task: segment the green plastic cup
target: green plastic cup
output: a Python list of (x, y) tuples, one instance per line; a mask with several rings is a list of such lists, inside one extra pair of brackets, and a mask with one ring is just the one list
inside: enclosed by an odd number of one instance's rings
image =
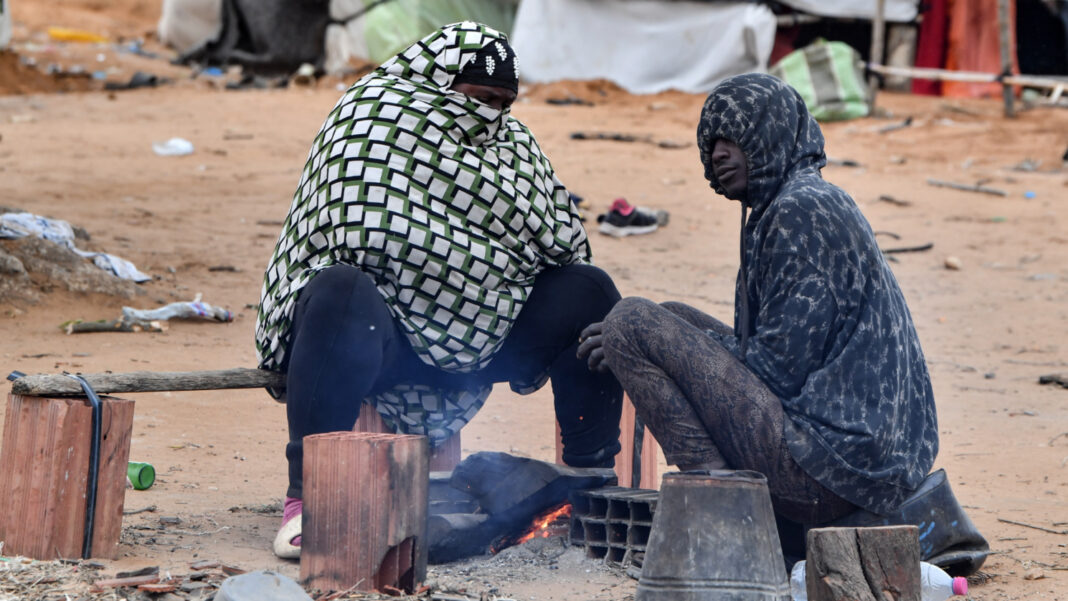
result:
[(135, 490), (145, 490), (153, 485), (155, 478), (155, 471), (153, 466), (149, 463), (133, 462), (129, 462), (127, 475)]

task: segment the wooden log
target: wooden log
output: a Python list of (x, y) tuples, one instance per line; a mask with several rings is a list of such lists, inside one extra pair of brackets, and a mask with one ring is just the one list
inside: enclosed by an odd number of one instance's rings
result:
[[(138, 372), (91, 374), (80, 374), (98, 394), (249, 388), (271, 387), (281, 389), (285, 388), (285, 377), (282, 373), (250, 368), (233, 368), (235, 369), (183, 372)], [(78, 382), (64, 374), (23, 375), (12, 382), (12, 393), (29, 396), (83, 396), (84, 392)]]
[(389, 585), (411, 593), (425, 579), (427, 559), (428, 446), (426, 438), (421, 436), (348, 432), (335, 432), (304, 437), (304, 499), (302, 531), (301, 580), (305, 587), (321, 590), (382, 590)]
[[(8, 399), (0, 458), (0, 525), (0, 540), (4, 541), (4, 553), (44, 560), (81, 557), (83, 551), (91, 440), (92, 409), (87, 400), (36, 397), (11, 394)], [(134, 401), (106, 397), (101, 399), (102, 434), (91, 552), (91, 557), (117, 559), (123, 512), (126, 477), (134, 410)]]
[(823, 528), (810, 530), (807, 535), (806, 586), (809, 601), (920, 601), (920, 556), (918, 530), (915, 526), (889, 526), (869, 528)]

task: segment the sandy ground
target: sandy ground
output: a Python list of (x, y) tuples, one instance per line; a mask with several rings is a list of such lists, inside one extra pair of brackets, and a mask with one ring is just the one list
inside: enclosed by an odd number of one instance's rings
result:
[[(339, 94), (334, 82), (277, 90), (230, 91), (161, 60), (114, 51), (114, 46), (60, 45), (41, 37), (46, 25), (79, 26), (130, 40), (151, 31), (158, 11), (153, 2), (126, 0), (126, 11), (105, 10), (109, 2), (14, 2), (16, 50), (44, 64), (51, 56), (115, 67), (109, 79), (122, 82), (135, 70), (149, 70), (176, 80), (164, 87), (107, 93), (95, 81), (84, 82), (85, 92), (58, 93), (60, 86), (17, 91), (0, 87), (0, 204), (66, 220), (90, 232), (89, 248), (121, 255), (155, 278), (132, 300), (51, 290), (37, 303), (0, 306), (0, 355), (4, 369), (29, 373), (175, 371), (255, 366), (253, 330), (261, 278), (313, 136)], [(895, 254), (894, 269), (910, 304), (931, 370), (939, 410), (941, 450), (935, 467), (946, 468), (957, 495), (994, 550), (972, 587), (972, 599), (1064, 599), (1068, 574), (1068, 389), (1038, 384), (1040, 375), (1068, 371), (1068, 173), (1060, 159), (1068, 142), (1068, 110), (1038, 107), (1006, 120), (997, 102), (881, 94), (883, 117), (824, 125), (829, 157), (859, 162), (859, 167), (830, 165), (823, 175), (852, 194), (887, 248), (933, 245), (928, 251)], [(524, 90), (512, 112), (532, 128), (565, 184), (588, 201), (594, 259), (614, 277), (623, 294), (687, 302), (729, 321), (737, 262), (738, 207), (708, 190), (694, 146), (671, 150), (651, 144), (571, 140), (574, 130), (611, 131), (691, 143), (703, 97), (678, 93), (633, 97), (603, 83), (563, 83)], [(119, 560), (104, 562), (103, 574), (151, 565), (183, 573), (194, 560), (217, 559), (244, 569), (275, 569), (296, 578), (299, 564), (277, 560), (270, 551), (285, 485), (285, 413), (263, 390), (128, 394), (136, 403), (131, 459), (153, 463), (159, 476), (152, 489), (126, 492), (126, 509), (157, 508), (126, 517)], [(634, 581), (569, 553), (567, 561), (437, 568), (435, 578), (469, 581), (469, 591), (522, 599), (624, 599), (633, 593)], [(463, 434), (463, 453), (498, 450), (552, 461), (553, 421), (549, 391), (519, 398), (502, 386)], [(123, 305), (150, 308), (196, 295), (236, 313), (231, 324), (175, 322), (163, 333), (66, 335), (58, 326), (66, 320), (115, 319)], [(652, 235), (617, 240), (594, 233), (593, 217), (620, 195), (639, 205), (671, 211), (671, 224)], [(176, 136), (193, 141), (196, 151), (188, 157), (157, 157), (150, 144)], [(1004, 189), (1005, 197), (933, 187), (929, 178)], [(546, 100), (572, 94), (594, 106), (548, 104)], [(181, 524), (163, 529), (160, 516), (178, 517)], [(909, 116), (912, 126), (880, 133)], [(53, 22), (60, 3), (65, 23)], [(1027, 160), (1035, 170), (1013, 169)], [(879, 200), (886, 194), (908, 205)], [(961, 268), (946, 268), (952, 256)]]

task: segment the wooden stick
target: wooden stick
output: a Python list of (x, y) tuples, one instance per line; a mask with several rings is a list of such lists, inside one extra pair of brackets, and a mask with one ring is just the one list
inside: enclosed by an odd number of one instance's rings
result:
[(885, 75), (905, 77), (930, 80), (987, 83), (1002, 81), (1007, 84), (1048, 89), (1055, 89), (1068, 83), (1068, 79), (1062, 77), (1048, 76), (1013, 75), (1004, 77), (992, 73), (964, 71), (950, 71), (932, 68), (907, 67), (887, 66), (869, 62), (866, 67), (872, 71)]
[(939, 187), (946, 187), (959, 190), (989, 194), (999, 196), (1007, 196), (1006, 192), (1002, 190), (978, 185), (970, 185), (929, 178), (927, 184)]
[[(885, 23), (885, 0), (877, 0), (876, 5), (876, 10), (872, 24), (872, 29), (870, 54), (869, 58), (872, 63), (883, 63), (884, 45)], [(869, 110), (874, 111), (877, 92), (879, 85), (879, 80), (875, 72), (872, 72), (869, 77)]]
[[(999, 40), (1000, 52), (1003, 74), (1008, 75), (1012, 73), (1012, 50), (1014, 42), (1010, 26), (1012, 20), (1010, 14), (1010, 0), (998, 0)], [(1013, 104), (1014, 98), (1014, 88), (1003, 80), (1002, 86), (1005, 116), (1011, 118), (1015, 116)]]
[[(175, 391), (251, 388), (270, 387), (280, 389), (285, 388), (285, 375), (277, 372), (247, 368), (235, 368), (224, 370), (180, 372), (144, 372), (81, 374), (98, 394), (117, 393)], [(58, 374), (38, 374), (19, 377), (13, 381), (12, 393), (30, 396), (83, 396), (84, 392), (78, 382), (66, 375)]]
[(1034, 525), (1023, 522), (1002, 518), (998, 518), (999, 522), (1030, 528), (1054, 534), (1063, 535), (1068, 534), (1068, 530), (1058, 530), (1047, 528), (1042, 526)]

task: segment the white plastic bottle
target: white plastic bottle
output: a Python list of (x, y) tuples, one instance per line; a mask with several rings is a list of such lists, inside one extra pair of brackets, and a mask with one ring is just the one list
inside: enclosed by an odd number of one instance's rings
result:
[[(957, 595), (966, 595), (968, 590), (967, 580), (962, 577), (952, 577), (938, 567), (925, 562), (920, 562), (920, 573), (921, 601), (943, 601)], [(796, 562), (791, 572), (790, 587), (793, 601), (807, 601), (807, 591), (805, 577), (805, 561)]]

